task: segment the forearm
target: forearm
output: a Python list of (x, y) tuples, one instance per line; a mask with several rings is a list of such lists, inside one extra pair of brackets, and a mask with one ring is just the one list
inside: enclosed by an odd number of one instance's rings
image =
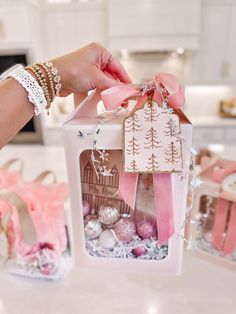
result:
[[(110, 53), (99, 44), (93, 43), (90, 45), (58, 58), (51, 60), (51, 63), (39, 63), (29, 66), (25, 70), (18, 67), (8, 76), (13, 77), (0, 82), (0, 149), (33, 117), (34, 113), (39, 114), (44, 109), (49, 110), (51, 104), (56, 96), (66, 96), (72, 93), (83, 98), (88, 91), (96, 88), (101, 89), (105, 89), (121, 83), (131, 83), (128, 75), (119, 61), (112, 57)], [(35, 104), (29, 102), (27, 92)], [(26, 91), (22, 86), (22, 77), (24, 82), (23, 87), (26, 82)], [(28, 73), (22, 72), (26, 70)]]
[(34, 115), (32, 103), (30, 103), (27, 96), (27, 93), (24, 89), (16, 80), (10, 78), (1, 82), (0, 83), (0, 148), (2, 148)]

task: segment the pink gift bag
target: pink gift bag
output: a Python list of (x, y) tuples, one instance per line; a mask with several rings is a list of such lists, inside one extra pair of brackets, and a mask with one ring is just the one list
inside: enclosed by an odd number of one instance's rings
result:
[[(180, 108), (184, 104), (183, 90), (179, 83), (172, 75), (160, 74), (155, 77), (153, 81), (142, 85), (121, 85), (102, 92), (94, 91), (79, 105), (66, 121), (63, 127), (66, 159), (68, 173), (72, 219), (72, 254), (77, 265), (88, 268), (142, 272), (152, 272), (164, 274), (180, 274), (183, 250), (182, 225), (185, 217), (188, 182), (188, 165), (190, 161), (190, 150), (192, 134), (192, 126)], [(134, 158), (126, 160), (126, 148), (131, 157), (136, 157), (136, 153), (144, 154), (143, 146), (148, 146), (148, 155), (142, 155), (143, 163)], [(160, 119), (164, 127), (157, 128), (156, 118), (163, 114), (171, 120)], [(129, 119), (127, 129), (133, 131), (133, 137), (126, 137), (125, 119)], [(135, 116), (138, 110), (147, 110), (141, 124), (138, 114)], [(162, 172), (159, 167), (165, 167), (168, 162), (174, 166)], [(140, 134), (138, 141), (134, 134), (135, 129), (147, 133)], [(133, 100), (125, 110), (122, 106), (123, 101)], [(158, 144), (162, 141), (162, 149)], [(165, 158), (161, 163), (159, 158)], [(139, 144), (142, 139), (144, 145)]]
[(56, 279), (64, 275), (69, 268), (69, 253), (67, 249), (68, 239), (68, 235), (66, 229), (66, 224), (64, 204), (68, 194), (67, 185), (63, 183), (42, 184), (42, 179), (50, 173), (47, 171), (39, 176), (35, 181), (28, 183), (21, 181), (7, 189), (0, 189), (0, 216), (2, 219), (11, 212), (10, 218), (6, 229), (8, 252), (9, 254), (5, 262), (6, 268), (9, 272), (35, 277), (43, 277), (51, 279)]
[[(11, 159), (5, 162), (0, 168), (0, 189), (2, 188), (6, 188), (16, 184), (22, 181), (22, 177), (23, 163), (22, 161), (16, 158), (15, 159)], [(17, 169), (15, 170), (10, 170), (15, 166), (17, 165)]]

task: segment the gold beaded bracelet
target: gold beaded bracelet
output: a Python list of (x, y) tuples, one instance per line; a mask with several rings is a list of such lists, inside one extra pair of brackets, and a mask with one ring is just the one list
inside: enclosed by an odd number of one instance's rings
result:
[(52, 72), (50, 70), (46, 65), (45, 63), (39, 63), (41, 64), (36, 64), (44, 70), (47, 76), (47, 77), (49, 84), (51, 94), (50, 97), (52, 103), (53, 101), (54, 100), (56, 96), (55, 89), (54, 85)]
[(46, 109), (48, 109), (51, 103), (50, 95), (49, 94), (49, 90), (45, 74), (43, 73), (39, 67), (35, 64), (34, 65), (28, 66), (27, 65), (26, 70), (30, 70), (35, 76), (38, 81), (39, 84), (42, 88), (45, 95), (47, 101), (47, 105)]
[(28, 66), (25, 69), (31, 72), (35, 76), (45, 95), (45, 97), (47, 101), (47, 112), (49, 115), (49, 110), (52, 103), (56, 96), (59, 96), (61, 88), (61, 79), (59, 75), (58, 76), (58, 71), (53, 65), (50, 61), (45, 63), (39, 63)]

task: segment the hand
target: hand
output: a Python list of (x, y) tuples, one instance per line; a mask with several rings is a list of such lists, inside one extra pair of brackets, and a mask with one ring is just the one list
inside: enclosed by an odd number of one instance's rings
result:
[(66, 96), (72, 93), (82, 93), (97, 88), (102, 90), (122, 83), (132, 83), (124, 68), (116, 58), (112, 57), (110, 53), (103, 47), (99, 44), (95, 43), (91, 43), (83, 48), (58, 58), (51, 60), (54, 66), (57, 68), (62, 81), (62, 87), (60, 95), (62, 96)]

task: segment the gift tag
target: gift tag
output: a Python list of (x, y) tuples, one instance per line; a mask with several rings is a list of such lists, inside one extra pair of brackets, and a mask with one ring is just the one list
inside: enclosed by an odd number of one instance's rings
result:
[(182, 152), (180, 138), (181, 132), (179, 118), (176, 114), (170, 112), (170, 110), (159, 107), (157, 103), (153, 101), (148, 101), (142, 108), (135, 111), (128, 117), (124, 121), (124, 171), (132, 173), (154, 173), (165, 172), (169, 173), (182, 171)]

